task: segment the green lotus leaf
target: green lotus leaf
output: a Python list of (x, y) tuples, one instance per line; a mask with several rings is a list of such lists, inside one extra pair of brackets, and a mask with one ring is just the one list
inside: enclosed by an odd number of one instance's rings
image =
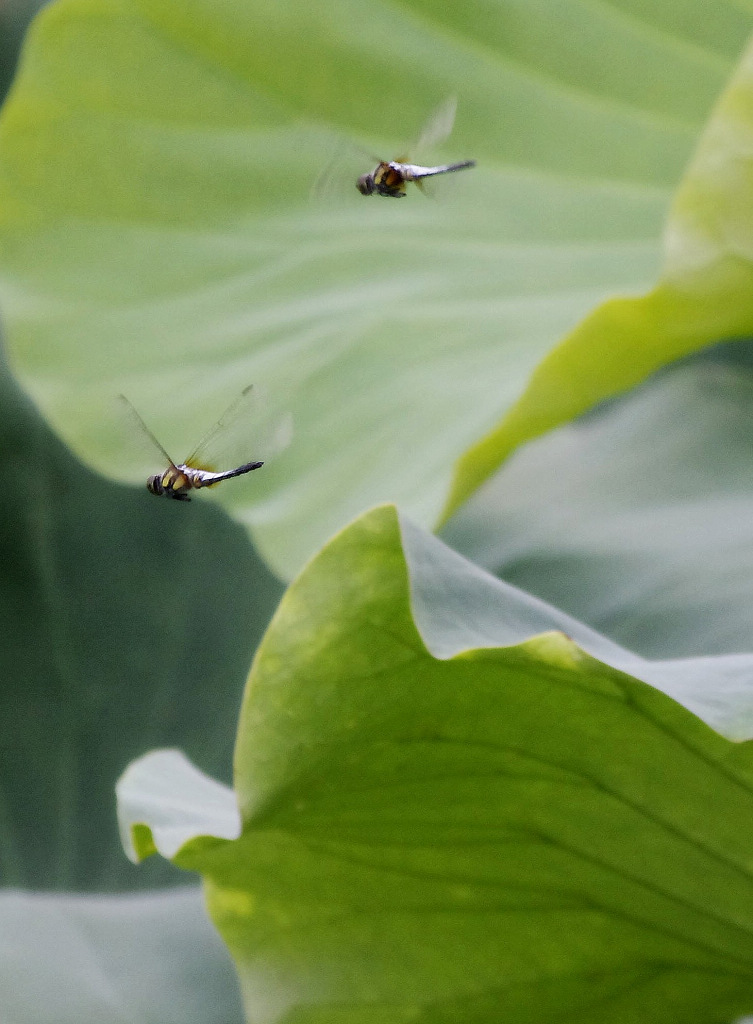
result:
[[(750, 843), (753, 815), (751, 747), (722, 737), (664, 690), (738, 738), (753, 733), (753, 723), (729, 677), (729, 658), (654, 663), (637, 657), (552, 608), (483, 573), (386, 506), (362, 516), (322, 550), (287, 591), (257, 655), (243, 704), (235, 757), (235, 793), (244, 830), (235, 841), (212, 834), (212, 821), (229, 819), (230, 794), (201, 781), (192, 830), (176, 853), (173, 832), (161, 849), (181, 867), (203, 873), (210, 913), (235, 958), (249, 1020), (389, 1024), (395, 1021), (562, 1021), (563, 1015), (592, 1024), (729, 1020), (753, 1008)], [(151, 853), (198, 781), (194, 768), (169, 751), (132, 765), (121, 783), (130, 796), (121, 827), (139, 855)], [(693, 680), (700, 675), (715, 698), (702, 708)], [(750, 680), (753, 656), (745, 656), (744, 676)]]

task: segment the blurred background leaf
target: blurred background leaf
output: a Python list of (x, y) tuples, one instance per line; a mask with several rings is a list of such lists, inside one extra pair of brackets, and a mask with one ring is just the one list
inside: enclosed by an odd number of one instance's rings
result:
[(31, 19), (44, 4), (45, 0), (4, 0), (0, 6), (0, 101), (3, 99), (12, 81), (23, 36)]
[(717, 341), (749, 336), (753, 330), (753, 170), (750, 141), (753, 130), (753, 49), (750, 45), (716, 107), (674, 197), (665, 233), (663, 266), (658, 285), (641, 298), (615, 297), (602, 304), (541, 362), (524, 394), (497, 427), (461, 458), (447, 509), (454, 510), (521, 443), (573, 418), (600, 401), (631, 386), (665, 363)]
[(47, 428), (5, 370), (0, 375), (0, 446), (4, 454), (0, 547), (4, 581), (0, 591), (2, 703), (0, 725), (3, 771), (2, 877), (5, 885), (94, 892), (153, 885), (156, 879), (134, 871), (123, 859), (117, 839), (113, 792), (114, 781), (128, 760), (154, 745), (180, 745), (213, 774), (228, 779), (240, 693), (253, 652), (282, 590), (250, 547), (243, 531), (215, 506), (195, 503), (186, 517), (178, 503), (156, 501), (146, 492), (105, 482), (80, 465)]
[[(289, 575), (334, 531), (364, 508), (389, 498), (430, 526), (446, 502), (455, 461), (519, 397), (535, 365), (596, 303), (615, 293), (649, 288), (657, 273), (663, 219), (693, 146), (753, 26), (753, 15), (720, 1), (624, 3), (597, 10), (580, 2), (446, 5), (436, 0), (415, 0), (404, 6), (343, 0), (313, 8), (298, 1), (217, 4), (208, 0), (61, 0), (36, 23), (0, 132), (0, 296), (6, 313), (12, 364), (59, 433), (90, 463), (117, 477), (139, 478), (145, 468), (123, 445), (109, 403), (113, 393), (128, 393), (169, 450), (183, 451), (244, 384), (258, 383), (295, 412), (296, 436), (289, 452), (262, 473), (217, 492), (254, 531), (263, 553), (280, 574)], [(352, 186), (365, 158), (347, 159), (347, 138), (388, 157), (400, 151), (438, 101), (459, 93), (457, 130), (439, 156), (474, 157), (480, 166), (447, 182), (447, 202), (364, 200)], [(310, 186), (336, 154), (349, 176), (331, 203), (311, 203)]]
[(686, 657), (753, 651), (753, 476), (751, 460), (753, 449), (753, 344), (736, 341), (654, 377), (640, 389), (521, 449), (450, 521), (441, 534), (446, 541), (481, 566), (549, 602), (646, 657)]
[(138, 895), (92, 896), (0, 891), (0, 1003), (5, 1021), (15, 1024), (95, 1024), (158, 1021), (162, 1024), (240, 1024), (243, 1018), (234, 970), (227, 951), (206, 917), (203, 898), (199, 888), (184, 888)]

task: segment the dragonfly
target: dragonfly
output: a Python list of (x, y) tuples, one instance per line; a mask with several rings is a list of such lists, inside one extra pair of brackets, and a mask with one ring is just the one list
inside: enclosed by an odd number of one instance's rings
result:
[[(407, 156), (402, 156), (392, 161), (380, 161), (373, 171), (360, 175), (355, 186), (361, 194), (400, 198), (405, 196), (407, 184), (413, 182), (423, 191), (425, 179), (474, 167), (477, 161), (471, 160), (435, 166), (427, 166), (410, 163)], [(452, 129), (455, 117), (457, 102), (455, 97), (450, 97), (433, 113), (424, 126), (415, 147), (418, 152), (441, 143), (448, 137)]]
[[(229, 469), (217, 470), (214, 465), (218, 453), (228, 449), (239, 433), (246, 439), (249, 434), (255, 406), (253, 385), (248, 385), (227, 409), (190, 455), (181, 463), (175, 462), (160, 443), (128, 399), (123, 395), (118, 396), (141, 433), (167, 464), (167, 468), (159, 473), (149, 476), (146, 486), (150, 493), (182, 501), (191, 501), (189, 492), (214, 485), (246, 474), (261, 468), (265, 461), (253, 460)], [(289, 426), (287, 419), (280, 429), (287, 436), (278, 438), (277, 449), (288, 444)]]

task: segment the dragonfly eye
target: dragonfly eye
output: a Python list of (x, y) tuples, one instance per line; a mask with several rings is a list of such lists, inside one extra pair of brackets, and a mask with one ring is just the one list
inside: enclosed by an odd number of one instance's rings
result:
[(359, 192), (364, 195), (369, 195), (373, 194), (375, 186), (373, 176), (368, 173), (359, 177), (356, 186)]
[(147, 488), (152, 494), (159, 495), (164, 494), (164, 488), (162, 482), (162, 475), (155, 475), (149, 477), (146, 484)]

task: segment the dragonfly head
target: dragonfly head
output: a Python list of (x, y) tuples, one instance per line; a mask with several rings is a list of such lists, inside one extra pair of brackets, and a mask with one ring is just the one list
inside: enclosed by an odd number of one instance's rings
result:
[(356, 186), (359, 192), (364, 195), (370, 195), (374, 193), (375, 189), (375, 183), (373, 174), (367, 173), (360, 176), (357, 181)]
[(151, 494), (160, 495), (164, 493), (164, 488), (162, 480), (162, 474), (154, 475), (149, 477), (146, 485)]

